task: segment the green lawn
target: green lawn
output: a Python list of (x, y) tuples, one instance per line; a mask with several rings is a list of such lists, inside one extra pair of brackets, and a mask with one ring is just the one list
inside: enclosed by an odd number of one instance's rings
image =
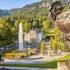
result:
[(18, 67), (31, 67), (44, 68), (57, 68), (57, 62), (55, 61), (51, 61), (53, 62), (48, 62), (41, 64), (0, 64), (0, 66), (5, 66)]
[(68, 54), (64, 56), (56, 60), (61, 61), (70, 60), (70, 54)]

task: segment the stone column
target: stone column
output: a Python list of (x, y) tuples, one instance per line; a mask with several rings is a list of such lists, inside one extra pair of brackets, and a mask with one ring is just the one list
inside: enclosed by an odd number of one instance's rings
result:
[(19, 32), (18, 36), (19, 46), (19, 51), (24, 50), (23, 41), (23, 28), (22, 23), (19, 23)]

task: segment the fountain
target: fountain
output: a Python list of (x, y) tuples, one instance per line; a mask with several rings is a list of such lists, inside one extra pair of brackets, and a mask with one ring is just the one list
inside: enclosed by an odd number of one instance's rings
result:
[(18, 37), (19, 45), (19, 51), (20, 51), (24, 48), (23, 43), (23, 30), (22, 23), (20, 23), (19, 26), (19, 33)]

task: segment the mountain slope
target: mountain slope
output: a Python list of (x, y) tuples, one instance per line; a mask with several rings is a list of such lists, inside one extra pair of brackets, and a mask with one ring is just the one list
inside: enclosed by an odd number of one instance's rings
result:
[(39, 5), (43, 3), (44, 4), (43, 2), (39, 2), (35, 3), (32, 4), (28, 5), (27, 5), (23, 7), (18, 9), (14, 9), (10, 10), (10, 14), (11, 12), (12, 14), (15, 18), (19, 17), (19, 20), (23, 19), (21, 20), (25, 19), (23, 20), (29, 20), (30, 21), (39, 19), (39, 21), (42, 17), (43, 19), (46, 18), (48, 15), (48, 11), (47, 7), (39, 7)]
[(0, 10), (0, 16), (5, 16), (10, 15), (10, 12), (7, 10)]

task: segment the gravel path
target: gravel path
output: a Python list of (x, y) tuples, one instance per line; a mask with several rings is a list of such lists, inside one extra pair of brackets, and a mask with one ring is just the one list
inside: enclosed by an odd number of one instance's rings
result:
[(59, 55), (54, 56), (50, 56), (44, 55), (46, 56), (42, 55), (37, 55), (31, 56), (27, 58), (23, 59), (5, 59), (3, 63), (8, 64), (31, 64), (44, 63), (48, 61), (51, 61), (56, 60), (70, 53), (65, 53), (65, 54), (58, 56)]

